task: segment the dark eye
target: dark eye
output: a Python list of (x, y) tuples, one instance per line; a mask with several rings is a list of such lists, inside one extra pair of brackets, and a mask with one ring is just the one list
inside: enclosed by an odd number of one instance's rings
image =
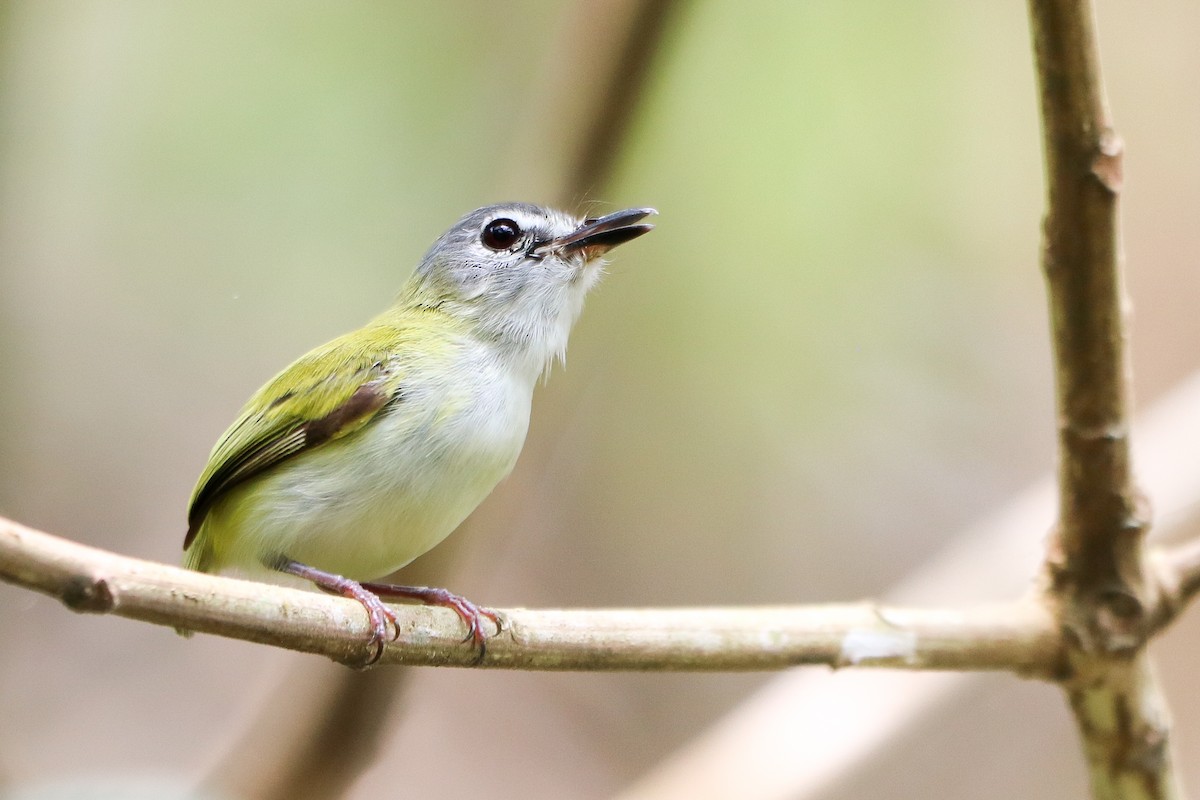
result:
[(481, 236), (482, 243), (487, 247), (493, 250), (506, 250), (512, 247), (522, 236), (521, 227), (514, 221), (507, 218), (501, 218), (489, 222), (485, 227)]

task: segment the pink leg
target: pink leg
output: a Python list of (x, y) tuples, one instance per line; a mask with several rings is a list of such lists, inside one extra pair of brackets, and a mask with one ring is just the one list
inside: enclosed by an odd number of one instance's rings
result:
[(468, 633), (463, 642), (470, 641), (481, 651), (478, 659), (482, 660), (486, 652), (485, 634), (483, 628), (483, 617), (489, 620), (496, 626), (497, 634), (503, 629), (500, 615), (493, 610), (479, 606), (462, 596), (441, 588), (399, 585), (369, 582), (364, 582), (361, 587), (384, 597), (398, 597), (417, 600), (425, 604), (447, 607), (455, 611), (468, 627)]
[(270, 565), (277, 570), (303, 578), (312, 582), (319, 588), (327, 592), (356, 600), (362, 604), (367, 613), (372, 631), (368, 644), (375, 647), (374, 655), (366, 663), (366, 667), (374, 664), (382, 655), (387, 637), (387, 627), (390, 622), (395, 631), (394, 639), (399, 637), (399, 627), (395, 614), (374, 594), (360, 583), (333, 573), (326, 572), (286, 558), (282, 558)]

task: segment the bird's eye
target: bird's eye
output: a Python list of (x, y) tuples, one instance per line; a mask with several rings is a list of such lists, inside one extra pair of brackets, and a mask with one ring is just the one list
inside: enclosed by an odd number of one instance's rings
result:
[(520, 227), (513, 219), (501, 218), (489, 222), (482, 231), (481, 241), (486, 247), (497, 251), (510, 249), (523, 235)]

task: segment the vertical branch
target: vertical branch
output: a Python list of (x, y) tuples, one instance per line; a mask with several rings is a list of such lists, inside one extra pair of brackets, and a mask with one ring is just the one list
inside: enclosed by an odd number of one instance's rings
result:
[(293, 669), (256, 713), (252, 724), (205, 782), (204, 789), (214, 795), (271, 800), (339, 797), (376, 758), (389, 713), (397, 701), (411, 671), (377, 670), (354, 674), (340, 666), (306, 660), (301, 668)]
[[(1132, 483), (1129, 452), (1128, 373), (1117, 223), (1117, 200), (1120, 187), (1122, 146), (1112, 127), (1099, 76), (1092, 12), (1086, 0), (1031, 0), (1033, 35), (1040, 85), (1048, 195), (1042, 254), (1048, 288), (1056, 369), (1060, 510), (1055, 582), (1091, 603), (1107, 604), (1115, 619), (1134, 623), (1142, 600), (1141, 535), (1147, 524), (1139, 516)], [(1087, 645), (1112, 639), (1113, 630), (1079, 630)]]
[(685, 2), (681, 0), (592, 0), (572, 4), (564, 13), (554, 40), (546, 48), (544, 69), (530, 92), (528, 104), (547, 112), (524, 116), (511, 137), (513, 151), (506, 163), (510, 165), (498, 182), (512, 195), (552, 201), (570, 208), (586, 197), (603, 190), (617, 161), (666, 37), (677, 24)]
[(606, 184), (615, 165), (654, 63), (663, 37), (680, 5), (676, 0), (642, 0), (629, 9), (624, 40), (616, 51), (609, 72), (598, 81), (598, 94), (592, 105), (591, 115), (578, 142), (564, 182), (567, 194), (576, 195)]
[(1042, 257), (1048, 290), (1054, 351), (1058, 422), (1060, 508), (1056, 534), (1048, 560), (1049, 597), (1059, 614), (1068, 651), (1068, 672), (1062, 680), (1080, 729), (1095, 798), (1172, 798), (1180, 793), (1169, 758), (1167, 713), (1143, 647), (1149, 633), (1148, 609), (1153, 601), (1144, 576), (1142, 550), (1147, 521), (1134, 486), (1129, 449), (1129, 374), (1117, 210), (1122, 178), (1122, 140), (1114, 133), (1100, 75), (1093, 9), (1090, 0), (1028, 0), (1040, 93), (1048, 199)]

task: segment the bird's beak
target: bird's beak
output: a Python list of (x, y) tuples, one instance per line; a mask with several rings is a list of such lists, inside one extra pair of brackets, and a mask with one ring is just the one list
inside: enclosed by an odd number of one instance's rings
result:
[(588, 259), (599, 257), (617, 245), (627, 242), (652, 230), (654, 226), (649, 224), (635, 224), (646, 217), (658, 213), (652, 208), (635, 208), (620, 211), (598, 218), (587, 219), (573, 232), (547, 243), (545, 247), (567, 254), (581, 252)]

